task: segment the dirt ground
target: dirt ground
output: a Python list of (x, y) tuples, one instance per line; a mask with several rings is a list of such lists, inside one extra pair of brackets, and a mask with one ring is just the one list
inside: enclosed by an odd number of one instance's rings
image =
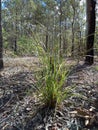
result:
[[(90, 66), (85, 66), (81, 65), (84, 63), (77, 64), (74, 60), (70, 59), (72, 60), (67, 59), (66, 62), (68, 64), (76, 65), (71, 68), (70, 73), (67, 80), (67, 84), (66, 85), (72, 86), (76, 86), (76, 90), (73, 90), (77, 93), (81, 93), (84, 97), (85, 98), (77, 97), (71, 98), (67, 100), (66, 100), (62, 103), (61, 108), (58, 108), (54, 110), (50, 110), (47, 108), (43, 108), (36, 96), (35, 93), (37, 89), (35, 77), (35, 72), (40, 68), (39, 59), (36, 57), (26, 57), (22, 58), (5, 58), (4, 60), (4, 64), (5, 68), (0, 73), (0, 130), (78, 130), (76, 129), (83, 130), (98, 130), (98, 62), (96, 58), (95, 61), (94, 65)], [(33, 90), (31, 95), (29, 90)]]

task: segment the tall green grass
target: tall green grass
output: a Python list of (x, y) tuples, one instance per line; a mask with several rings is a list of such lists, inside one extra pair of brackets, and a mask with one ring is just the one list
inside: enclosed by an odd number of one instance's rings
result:
[(40, 45), (36, 46), (37, 53), (39, 57), (41, 65), (41, 73), (38, 73), (39, 77), (38, 75), (39, 89), (40, 87), (39, 92), (40, 97), (39, 95), (39, 97), (41, 102), (45, 104), (44, 105), (50, 108), (54, 108), (58, 105), (60, 105), (63, 100), (66, 99), (67, 99), (73, 95), (72, 90), (74, 88), (70, 87), (64, 87), (64, 86), (66, 83), (68, 77), (69, 71), (69, 66), (66, 66), (66, 61), (62, 58), (58, 55), (60, 54), (55, 53), (55, 50), (52, 54), (49, 52), (45, 52), (43, 48)]

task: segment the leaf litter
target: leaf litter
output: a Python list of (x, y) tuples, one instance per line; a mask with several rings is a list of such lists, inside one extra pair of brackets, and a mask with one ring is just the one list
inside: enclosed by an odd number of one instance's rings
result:
[[(5, 60), (5, 69), (1, 72), (0, 83), (0, 130), (98, 130), (98, 70), (96, 70), (97, 65), (98, 66), (97, 62), (92, 66), (80, 67), (74, 68), (70, 74), (67, 81), (67, 84), (71, 86), (71, 85), (75, 85), (77, 86), (75, 91), (81, 94), (83, 96), (77, 97), (78, 96), (69, 99), (69, 100), (62, 102), (61, 106), (59, 106), (54, 110), (50, 110), (47, 108), (42, 108), (43, 104), (40, 103), (35, 93), (36, 91), (36, 85), (35, 87), (36, 81), (34, 75), (34, 70), (39, 67), (38, 58), (37, 60), (33, 58), (29, 59), (29, 58), (25, 59), (25, 57), (23, 60), (17, 59), (12, 65), (9, 61)], [(31, 90), (32, 88), (32, 95), (28, 94), (30, 88)]]

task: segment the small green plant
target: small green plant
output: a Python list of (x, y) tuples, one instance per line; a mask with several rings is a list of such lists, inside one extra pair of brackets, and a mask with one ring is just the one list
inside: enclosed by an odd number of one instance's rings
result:
[(73, 95), (72, 92), (72, 87), (67, 87), (63, 88), (64, 84), (66, 84), (66, 80), (68, 76), (69, 72), (69, 67), (67, 66), (66, 68), (64, 59), (61, 59), (58, 54), (54, 54), (54, 53), (50, 55), (50, 53), (49, 52), (45, 52), (43, 48), (40, 46), (36, 46), (38, 51), (37, 55), (38, 54), (42, 56), (38, 56), (40, 57), (40, 60), (42, 67), (40, 75), (40, 79), (38, 76), (39, 85), (40, 89), (39, 90), (39, 95), (41, 96), (39, 96), (41, 100), (45, 105), (46, 106), (50, 108), (54, 108), (62, 102), (62, 100), (67, 99)]
[(41, 92), (42, 96), (41, 97), (43, 101), (47, 106), (52, 107), (52, 108), (56, 106), (56, 104), (59, 104), (63, 98), (62, 95), (63, 97), (62, 93), (63, 89), (62, 87), (64, 83), (68, 73), (68, 71), (63, 69), (64, 65), (63, 63), (60, 64), (56, 62), (58, 61), (54, 61), (56, 60), (52, 58), (54, 57), (50, 57), (50, 59), (46, 67), (45, 69), (44, 67), (43, 74), (44, 72), (43, 76), (44, 86), (42, 86)]
[(35, 51), (35, 55), (39, 58), (39, 62), (40, 68), (38, 72), (37, 71), (36, 80), (38, 81), (36, 86), (38, 86), (38, 97), (42, 104), (44, 103), (44, 105), (50, 108), (54, 108), (58, 105), (60, 105), (62, 101), (67, 99), (73, 96), (73, 90), (76, 88), (74, 87), (69, 87), (71, 86), (65, 87), (66, 85), (67, 77), (68, 79), (70, 65), (66, 65), (66, 63), (65, 59), (62, 58), (64, 57), (60, 57), (59, 52), (59, 42), (56, 41), (56, 42), (51, 49), (47, 49), (47, 52), (46, 49), (44, 47), (44, 43), (42, 42), (41, 41), (39, 37), (35, 37), (35, 41), (33, 45), (33, 47)]
[(74, 91), (75, 87), (69, 87), (71, 86), (65, 87), (66, 85), (66, 81), (68, 77), (69, 72), (69, 68), (67, 67), (65, 67), (65, 62), (62, 60), (57, 60), (57, 56), (56, 58), (54, 57), (50, 57), (50, 56), (46, 59), (48, 60), (46, 66), (44, 66), (42, 73), (42, 81), (41, 79), (42, 84), (42, 86), (40, 82), (41, 88), (40, 90), (41, 96), (40, 96), (43, 103), (44, 101), (44, 103), (47, 107), (54, 108), (58, 105), (60, 105), (62, 101), (67, 99), (74, 95), (73, 93), (73, 89)]

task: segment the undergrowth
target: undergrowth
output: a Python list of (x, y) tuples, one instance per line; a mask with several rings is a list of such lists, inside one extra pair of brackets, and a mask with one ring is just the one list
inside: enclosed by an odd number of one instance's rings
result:
[(73, 95), (73, 91), (74, 87), (63, 87), (66, 86), (66, 82), (69, 74), (69, 70), (70, 66), (66, 66), (66, 62), (63, 58), (58, 55), (60, 54), (53, 52), (55, 53), (45, 52), (45, 50), (39, 45), (37, 46), (36, 47), (37, 53), (40, 60), (41, 68), (40, 72), (38, 72), (37, 78), (38, 82), (39, 90), (38, 94), (41, 102), (44, 103), (45, 106), (50, 108), (54, 108), (59, 105), (60, 105), (63, 100), (67, 99)]

